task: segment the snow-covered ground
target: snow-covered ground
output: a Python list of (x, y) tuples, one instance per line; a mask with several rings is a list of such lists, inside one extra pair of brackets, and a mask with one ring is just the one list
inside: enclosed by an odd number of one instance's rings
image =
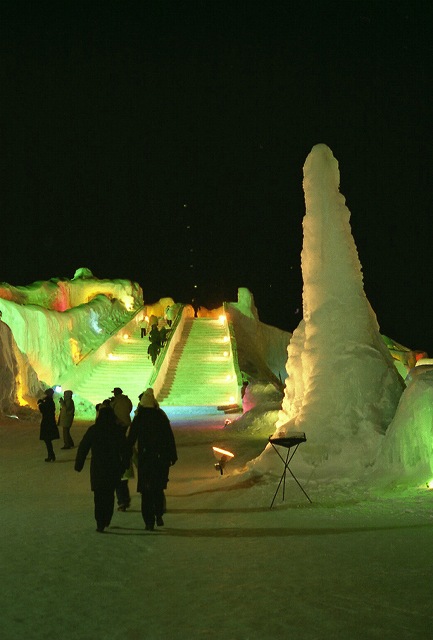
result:
[[(266, 427), (258, 434), (222, 429), (225, 415), (173, 423), (180, 459), (172, 471), (167, 496), (166, 526), (153, 533), (145, 532), (140, 512), (140, 496), (136, 494), (134, 481), (130, 481), (133, 503), (128, 513), (115, 512), (111, 526), (103, 536), (95, 532), (88, 461), (81, 475), (73, 471), (74, 451), (60, 451), (61, 441), (55, 442), (57, 462), (45, 464), (45, 445), (38, 440), (39, 420), (2, 419), (0, 426), (2, 515), (1, 538), (1, 637), (5, 640), (61, 638), (65, 640), (130, 640), (224, 638), (230, 640), (371, 638), (399, 640), (431, 638), (433, 623), (430, 597), (433, 538), (433, 493), (423, 488), (388, 493), (360, 483), (339, 482), (303, 485), (313, 501), (311, 505), (293, 481), (287, 479), (285, 503), (279, 493), (273, 509), (269, 507), (279, 480), (281, 463), (257, 482), (235, 472), (264, 449)], [(222, 476), (215, 470), (211, 446), (217, 444), (236, 453)], [(75, 424), (72, 434), (78, 443), (87, 425)]]

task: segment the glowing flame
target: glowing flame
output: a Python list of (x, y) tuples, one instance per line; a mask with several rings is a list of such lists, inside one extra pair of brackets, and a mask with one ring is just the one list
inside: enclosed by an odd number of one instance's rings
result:
[(220, 324), (223, 325), (224, 325), (226, 319), (225, 315), (220, 315), (218, 319)]
[(125, 341), (128, 340), (129, 336), (128, 332), (127, 334), (126, 332), (124, 335), (123, 333), (123, 338)]

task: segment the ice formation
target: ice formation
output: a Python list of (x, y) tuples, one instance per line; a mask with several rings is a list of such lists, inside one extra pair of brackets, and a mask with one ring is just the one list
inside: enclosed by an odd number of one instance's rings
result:
[(389, 426), (380, 448), (374, 467), (374, 472), (389, 484), (421, 484), (431, 481), (433, 477), (433, 367), (426, 358), (412, 369), (407, 379), (408, 385), (401, 397), (394, 419)]
[(316, 476), (331, 476), (337, 469), (349, 468), (362, 470), (373, 462), (382, 438), (395, 413), (404, 384), (381, 337), (377, 320), (364, 292), (361, 267), (350, 226), (350, 213), (339, 190), (339, 170), (337, 162), (328, 146), (321, 144), (313, 148), (304, 165), (304, 186), (306, 209), (303, 225), (304, 238), (302, 254), (303, 292), (303, 319), (295, 331), (288, 348), (287, 371), (288, 375), (282, 407), (276, 427), (278, 434), (288, 434), (301, 431), (306, 433), (307, 441), (299, 450), (301, 465), (308, 474), (313, 468)]
[(18, 374), (18, 365), (13, 353), (13, 338), (11, 330), (5, 323), (0, 320), (0, 413), (8, 413), (14, 410), (17, 392), (16, 387), (16, 378)]
[(0, 310), (2, 314), (0, 381), (2, 389), (0, 410), (9, 411), (12, 403), (27, 403), (33, 406), (42, 388), (54, 384), (83, 357), (100, 346), (112, 332), (125, 324), (143, 304), (142, 291), (138, 284), (125, 280), (101, 280), (94, 278), (89, 270), (85, 270), (85, 278), (78, 271), (72, 280), (54, 278), (49, 281), (38, 281), (26, 287), (17, 287), (4, 283), (0, 283)]
[(238, 290), (238, 298), (237, 302), (226, 303), (226, 310), (234, 324), (240, 369), (247, 373), (246, 377), (252, 377), (258, 380), (271, 380), (276, 387), (282, 388), (285, 377), (285, 369), (287, 349), (291, 337), (290, 333), (260, 322), (253, 295), (248, 289), (241, 286)]

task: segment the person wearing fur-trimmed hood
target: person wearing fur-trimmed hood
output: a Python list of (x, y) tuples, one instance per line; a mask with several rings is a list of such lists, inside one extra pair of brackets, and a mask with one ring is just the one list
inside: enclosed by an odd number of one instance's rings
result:
[(164, 494), (169, 478), (169, 468), (178, 460), (174, 435), (167, 415), (160, 407), (154, 396), (153, 389), (149, 388), (139, 396), (140, 400), (135, 416), (132, 422), (127, 440), (131, 449), (137, 442), (138, 458), (138, 475), (137, 490), (141, 495), (141, 510), (146, 530), (154, 530), (155, 525), (164, 526), (163, 516), (165, 498)]

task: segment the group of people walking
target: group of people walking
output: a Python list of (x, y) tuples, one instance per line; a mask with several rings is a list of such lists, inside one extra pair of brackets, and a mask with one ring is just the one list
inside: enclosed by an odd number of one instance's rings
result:
[[(130, 505), (129, 478), (133, 476), (133, 459), (137, 467), (137, 490), (141, 495), (141, 511), (146, 530), (153, 531), (156, 526), (164, 526), (165, 497), (164, 493), (169, 479), (169, 469), (177, 460), (176, 444), (168, 416), (160, 407), (151, 388), (146, 389), (139, 397), (139, 401), (132, 420), (132, 402), (118, 386), (112, 390), (113, 396), (96, 405), (96, 422), (89, 427), (78, 446), (74, 469), (79, 472), (83, 469), (87, 456), (91, 451), (90, 476), (91, 489), (94, 494), (94, 513), (98, 532), (103, 532), (110, 525), (113, 515), (116, 494), (119, 511), (125, 511)], [(37, 402), (42, 415), (40, 431), (40, 439), (45, 441), (48, 454), (46, 462), (56, 461), (52, 441), (60, 437), (58, 426), (62, 426), (66, 450), (74, 446), (70, 433), (72, 391), (64, 392), (60, 410), (59, 421), (55, 421), (54, 389), (46, 389), (44, 398)]]
[(170, 330), (168, 326), (164, 325), (159, 328), (157, 324), (153, 324), (151, 329), (149, 333), (149, 339), (148, 354), (152, 361), (153, 366), (154, 365), (161, 350), (164, 346), (168, 336)]
[(148, 335), (149, 343), (147, 351), (149, 357), (152, 361), (152, 365), (155, 365), (158, 356), (165, 344), (171, 330), (172, 320), (168, 318), (171, 307), (167, 307), (165, 317), (158, 317), (154, 315), (144, 317), (141, 322), (141, 339)]
[(91, 480), (91, 488), (94, 493), (95, 515), (98, 532), (103, 532), (110, 524), (114, 510), (114, 496), (116, 492), (120, 510), (126, 510), (130, 503), (128, 484), (128, 472), (131, 468), (131, 460), (135, 449), (138, 475), (137, 490), (141, 495), (141, 511), (146, 530), (153, 531), (156, 526), (164, 526), (163, 516), (165, 500), (164, 494), (169, 478), (169, 469), (177, 460), (177, 452), (173, 433), (168, 417), (160, 407), (154, 396), (153, 389), (149, 388), (140, 395), (134, 418), (128, 423), (126, 412), (128, 407), (132, 410), (129, 398), (125, 396), (120, 388), (114, 388), (114, 398), (99, 405), (95, 424), (88, 429), (78, 448), (75, 464), (75, 471), (81, 471), (88, 453), (92, 451), (90, 474)]

